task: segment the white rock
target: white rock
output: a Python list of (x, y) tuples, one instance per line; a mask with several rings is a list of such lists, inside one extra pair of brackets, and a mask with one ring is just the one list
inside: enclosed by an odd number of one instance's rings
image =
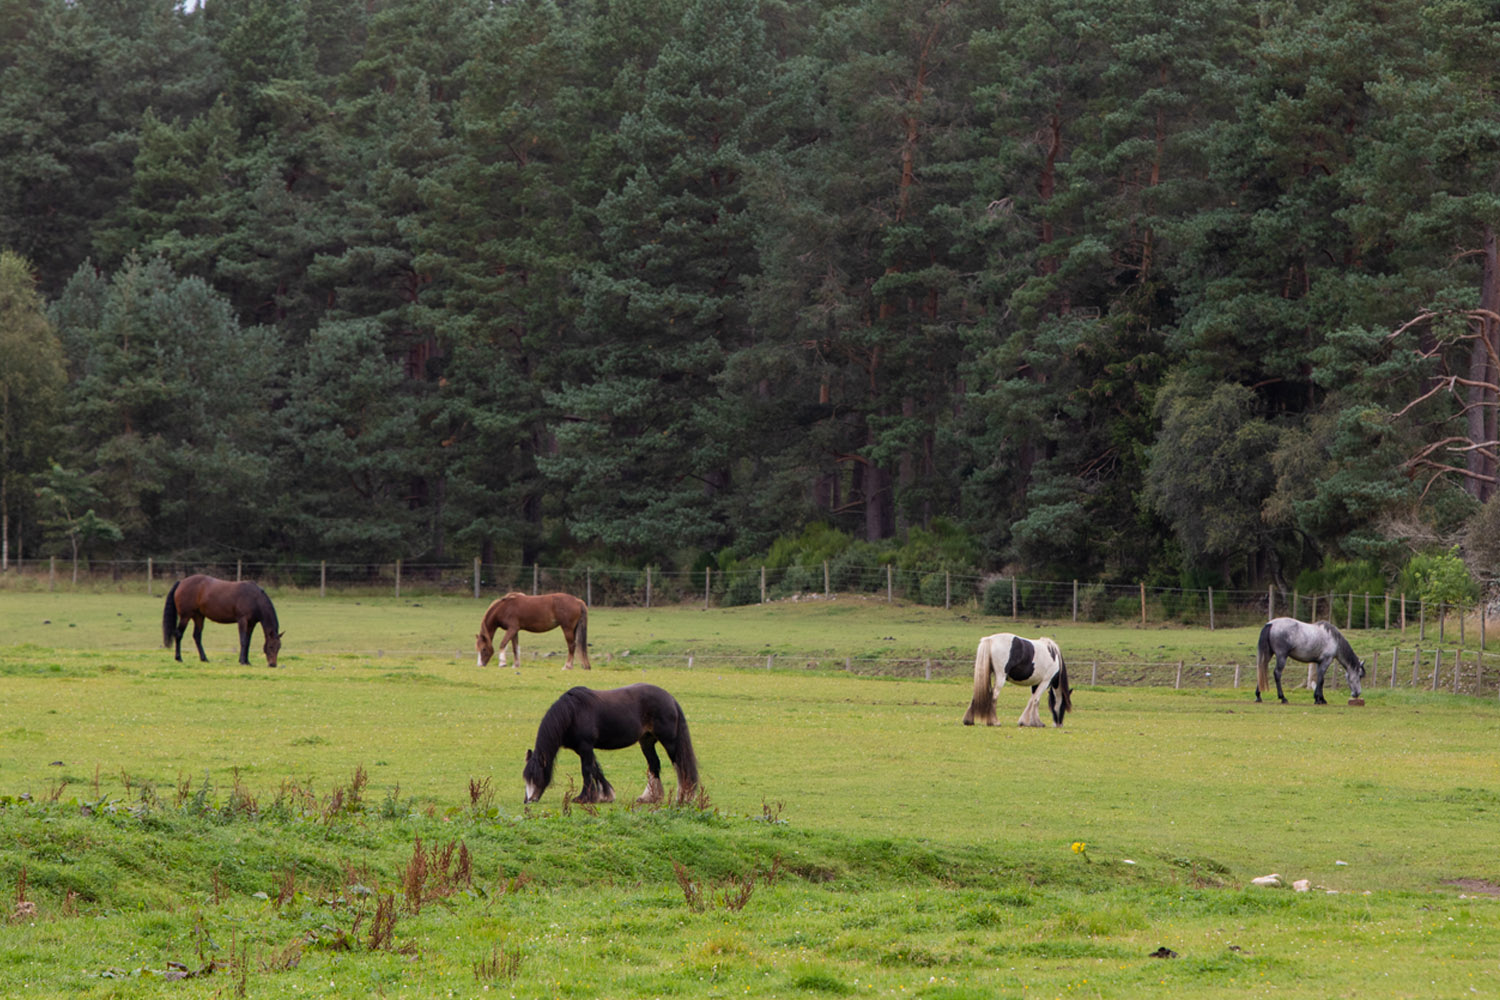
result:
[(1293, 882), (1293, 887), (1296, 892), (1307, 892), (1310, 888), (1310, 880), (1306, 879), (1301, 879)]
[(1282, 884), (1279, 874), (1273, 873), (1268, 875), (1255, 878), (1251, 880), (1251, 884), (1260, 886), (1273, 887), (1278, 887)]

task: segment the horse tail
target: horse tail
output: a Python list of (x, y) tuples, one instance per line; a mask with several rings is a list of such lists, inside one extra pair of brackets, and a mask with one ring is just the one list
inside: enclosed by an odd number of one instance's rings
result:
[(1061, 727), (1065, 713), (1072, 710), (1071, 701), (1071, 690), (1066, 670), (1065, 661), (1057, 644), (1049, 639), (1047, 643), (1049, 650), (1056, 660), (1058, 669), (1050, 683), (1049, 701), (1056, 724)]
[(990, 637), (986, 636), (979, 641), (976, 651), (974, 670), (974, 684), (971, 704), (963, 720), (963, 725), (973, 725), (977, 719), (987, 724), (994, 725), (995, 704), (993, 690), (991, 684), (992, 664), (990, 652)]
[(1271, 624), (1267, 623), (1259, 633), (1258, 646), (1257, 675), (1257, 692), (1268, 692), (1270, 688), (1268, 666), (1271, 655), (1270, 635)]
[(176, 627), (179, 617), (175, 604), (175, 594), (181, 581), (176, 581), (172, 586), (166, 596), (162, 622), (164, 646), (171, 647), (176, 637)]
[(699, 782), (698, 764), (685, 715), (679, 703), (673, 699), (677, 714), (678, 729), (675, 755), (672, 760), (678, 781), (677, 800), (679, 804), (685, 803), (696, 794)]
[(589, 663), (587, 641), (587, 629), (588, 609), (586, 604), (580, 601), (580, 614), (575, 634), (577, 649), (586, 668)]

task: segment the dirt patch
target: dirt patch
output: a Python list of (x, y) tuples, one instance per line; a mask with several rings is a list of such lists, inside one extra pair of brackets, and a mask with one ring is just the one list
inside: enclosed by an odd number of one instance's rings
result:
[(1474, 878), (1461, 878), (1446, 880), (1444, 884), (1451, 885), (1470, 893), (1493, 896), (1500, 896), (1500, 885), (1486, 880)]

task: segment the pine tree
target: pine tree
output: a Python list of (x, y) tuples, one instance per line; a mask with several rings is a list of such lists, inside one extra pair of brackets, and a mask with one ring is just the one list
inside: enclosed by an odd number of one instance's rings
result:
[(45, 314), (29, 262), (15, 253), (0, 251), (0, 569), (10, 566), (13, 516), (19, 517), (31, 509), (27, 503), (31, 477), (44, 470), (53, 454), (66, 376), (61, 343)]

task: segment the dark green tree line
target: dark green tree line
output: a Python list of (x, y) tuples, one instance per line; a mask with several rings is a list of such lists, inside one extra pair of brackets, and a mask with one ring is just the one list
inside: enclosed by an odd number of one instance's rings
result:
[[(461, 3), (0, 0), (0, 247), (24, 257), (56, 335), (8, 317), (7, 344), (57, 338), (66, 377), (59, 396), (38, 389), (25, 418), (50, 432), (7, 436), (7, 497), (87, 496), (100, 525), (87, 550), (133, 556), (230, 552), (276, 559), (330, 552), (354, 559), (578, 559), (682, 563), (743, 556), (818, 523), (871, 543), (934, 527), (966, 537), (988, 567), (1117, 579), (1282, 581), (1330, 559), (1400, 566), (1419, 539), (1455, 543), (1496, 491), (1500, 376), (1497, 19), (1479, 0), (1312, 3), (883, 0)], [(31, 507), (5, 537), (43, 546), (45, 515)]]

